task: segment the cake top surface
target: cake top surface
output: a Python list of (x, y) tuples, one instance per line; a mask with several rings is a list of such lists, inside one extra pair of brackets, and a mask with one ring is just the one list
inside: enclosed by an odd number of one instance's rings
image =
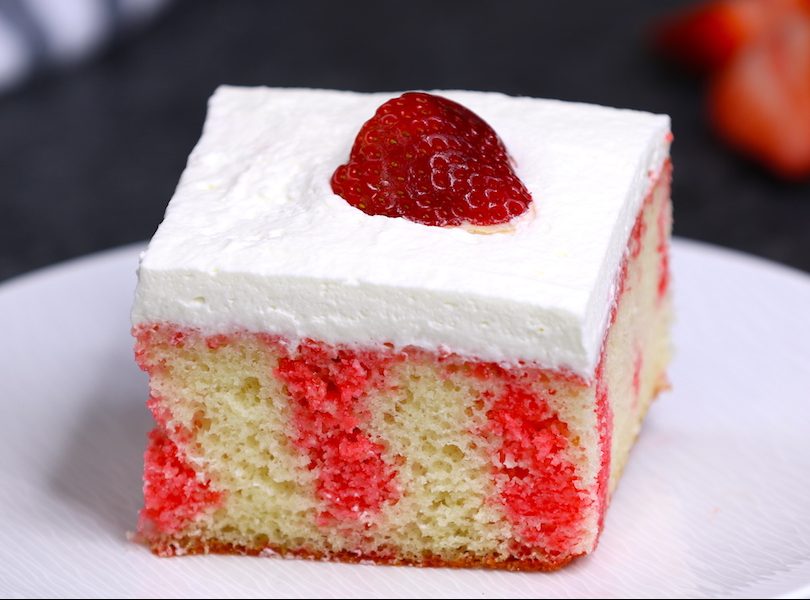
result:
[(359, 129), (393, 93), (366, 94), (320, 90), (220, 87), (212, 97), (202, 137), (192, 153), (164, 219), (141, 260), (133, 322), (169, 321), (209, 331), (236, 330), (272, 331), (295, 340), (308, 337), (335, 343), (371, 344), (384, 342), (450, 351), (501, 362), (532, 361), (548, 368), (564, 368), (586, 376), (593, 374), (615, 291), (617, 273), (637, 211), (668, 154), (669, 117), (641, 112), (484, 92), (434, 91), (472, 110), (494, 128), (513, 159), (515, 171), (533, 197), (532, 210), (515, 221), (513, 231), (485, 235), (460, 228), (432, 227), (400, 218), (367, 215), (333, 193), (329, 180), (337, 167), (345, 162)]

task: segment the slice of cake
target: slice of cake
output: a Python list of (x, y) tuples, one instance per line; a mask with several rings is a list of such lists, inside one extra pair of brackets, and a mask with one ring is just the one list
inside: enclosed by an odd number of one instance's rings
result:
[(148, 441), (140, 537), (159, 555), (224, 552), (425, 565), (552, 569), (595, 549), (608, 503), (651, 401), (666, 385), (670, 315), (668, 249), (671, 224), (668, 117), (587, 105), (474, 92), (367, 94), (313, 90), (222, 87), (210, 101), (207, 122), (161, 225), (142, 258), (133, 314), (137, 361), (150, 376), (149, 405), (157, 424)]

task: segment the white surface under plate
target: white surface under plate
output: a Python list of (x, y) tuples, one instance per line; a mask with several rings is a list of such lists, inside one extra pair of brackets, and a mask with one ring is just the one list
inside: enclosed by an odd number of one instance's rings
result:
[(595, 554), (552, 574), (344, 565), (292, 560), (211, 555), (161, 560), (127, 539), (141, 502), (140, 475), (145, 434), (152, 424), (145, 406), (146, 380), (133, 363), (128, 319), (139, 247), (131, 246), (44, 270), (0, 286), (0, 457), (0, 596), (257, 597), (487, 597), (748, 596), (807, 596), (810, 589), (810, 277), (764, 261), (681, 240), (674, 247), (677, 355), (670, 371), (675, 390), (662, 396), (652, 409), (608, 513), (605, 532)]

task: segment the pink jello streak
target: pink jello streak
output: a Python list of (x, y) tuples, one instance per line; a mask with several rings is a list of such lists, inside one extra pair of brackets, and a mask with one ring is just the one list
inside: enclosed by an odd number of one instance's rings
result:
[[(171, 422), (171, 413), (165, 402), (153, 393), (146, 404), (152, 413), (157, 426), (150, 432), (144, 458), (144, 507), (140, 514), (139, 531), (147, 535), (156, 533), (171, 534), (180, 531), (199, 516), (221, 505), (224, 500), (222, 493), (212, 488), (210, 481), (199, 474), (189, 465), (184, 448), (192, 439), (194, 433)], [(163, 364), (150, 362), (148, 349), (155, 344), (162, 343), (181, 348), (190, 334), (179, 328), (168, 325), (139, 326), (132, 331), (136, 339), (135, 353), (138, 364), (146, 372), (151, 375), (164, 368)]]
[(380, 388), (385, 381), (387, 368), (394, 359), (392, 353), (348, 350), (308, 340), (281, 358), (276, 373), (285, 383), (293, 406), (293, 423), (296, 434), (294, 444), (306, 451), (310, 459), (309, 468), (317, 474), (316, 495), (325, 507), (319, 515), (319, 524), (364, 520), (380, 511), (384, 504), (396, 502), (400, 495), (395, 480), (397, 471), (383, 459), (384, 446), (372, 440), (363, 429), (372, 416), (364, 402), (367, 392)]
[(587, 493), (578, 489), (576, 467), (566, 458), (570, 444), (568, 427), (550, 407), (551, 400), (557, 393), (556, 386), (563, 383), (585, 385), (584, 381), (571, 374), (528, 367), (504, 368), (492, 363), (474, 363), (474, 375), (491, 383), (501, 382), (500, 393), (484, 392), (489, 405), (486, 424), (476, 433), (495, 445), (492, 451), (493, 474), (505, 515), (516, 535), (512, 550), (519, 555), (531, 556), (536, 550), (541, 550), (551, 562), (567, 553), (580, 536), (579, 525), (592, 502)]

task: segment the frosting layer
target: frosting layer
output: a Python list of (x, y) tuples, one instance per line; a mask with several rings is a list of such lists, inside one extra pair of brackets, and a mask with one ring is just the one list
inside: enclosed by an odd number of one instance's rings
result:
[(220, 87), (211, 99), (202, 138), (191, 154), (165, 218), (142, 257), (132, 323), (167, 321), (208, 332), (269, 331), (292, 339), (313, 338), (336, 344), (415, 346), (505, 363), (524, 361), (555, 369), (564, 368), (589, 379), (593, 376), (616, 287), (616, 276), (637, 211), (669, 153), (669, 117), (560, 101), (510, 97), (493, 92), (435, 91), (473, 110), (497, 131), (515, 162), (515, 171), (533, 196), (533, 210), (518, 221), (513, 231), (486, 235), (457, 228), (436, 228), (397, 218), (366, 215), (331, 192), (330, 176), (346, 159), (359, 128), (392, 93), (372, 94), (316, 90)]

